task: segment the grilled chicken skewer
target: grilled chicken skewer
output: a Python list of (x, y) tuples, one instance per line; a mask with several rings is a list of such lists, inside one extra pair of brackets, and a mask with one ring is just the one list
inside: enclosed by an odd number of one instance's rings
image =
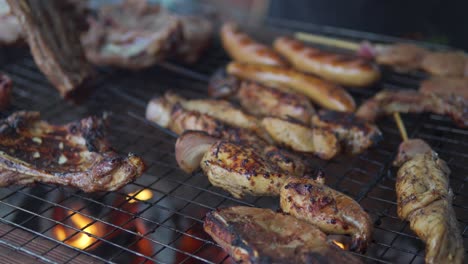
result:
[(368, 214), (363, 210), (359, 204), (350, 197), (329, 187), (324, 184), (324, 179), (321, 175), (316, 180), (308, 178), (289, 178), (281, 188), (280, 197), (281, 210), (298, 218), (309, 222), (316, 226), (325, 233), (334, 234), (347, 234), (352, 235), (353, 239), (350, 249), (360, 252), (365, 252), (372, 235), (372, 223)]
[(426, 254), (425, 259), (426, 263), (463, 263), (464, 255), (463, 241), (454, 210), (452, 206), (453, 194), (449, 186), (449, 178), (450, 170), (445, 162), (438, 157), (428, 144), (421, 140), (417, 139), (412, 139), (402, 143), (399, 148), (398, 155), (394, 164), (400, 167), (397, 174), (396, 184), (397, 202), (397, 209), (398, 215), (401, 219), (409, 221), (411, 228), (426, 244)]
[(340, 249), (328, 242), (325, 234), (315, 227), (302, 220), (266, 209), (238, 206), (215, 210), (207, 214), (204, 224), (204, 230), (224, 249), (229, 253), (234, 260), (240, 263), (349, 263), (353, 264), (362, 262), (350, 253)]

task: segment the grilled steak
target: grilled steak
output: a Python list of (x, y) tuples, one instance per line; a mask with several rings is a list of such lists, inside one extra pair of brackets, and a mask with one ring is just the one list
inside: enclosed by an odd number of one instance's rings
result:
[(201, 56), (203, 52), (210, 46), (212, 39), (213, 29), (213, 25), (210, 20), (207, 19), (200, 16), (178, 16), (182, 26), (183, 40), (177, 47), (176, 55), (178, 59), (186, 63), (195, 63)]
[(338, 263), (361, 263), (361, 261), (351, 254), (336, 247), (327, 242), (326, 235), (314, 226), (296, 218), (266, 209), (238, 206), (215, 210), (207, 214), (204, 224), (205, 231), (223, 248), (230, 254), (232, 258), (240, 263)]
[(431, 94), (425, 94), (410, 90), (402, 90), (400, 91), (384, 91), (380, 92), (370, 99), (364, 102), (358, 109), (356, 114), (358, 117), (368, 121), (373, 122), (380, 117), (385, 115), (389, 115), (395, 112), (408, 113), (415, 113), (430, 112), (442, 115), (447, 115), (451, 117), (459, 127), (468, 127), (468, 101), (460, 96), (443, 96)]
[(452, 206), (453, 194), (449, 186), (449, 178), (450, 170), (445, 162), (439, 158), (434, 151), (427, 152), (427, 144), (420, 140), (408, 140), (400, 145), (400, 150), (404, 150), (407, 153), (399, 153), (399, 157), (406, 156), (406, 160), (399, 158), (403, 163), (398, 171), (396, 182), (397, 206), (398, 216), (403, 220), (409, 221), (411, 229), (426, 243), (426, 254), (425, 259), (426, 263), (463, 263), (464, 255), (464, 251), (463, 241), (454, 210)]
[(0, 122), (0, 186), (7, 186), (15, 184), (29, 184), (37, 182), (50, 183), (75, 187), (87, 192), (102, 191), (110, 191), (118, 189), (142, 174), (144, 167), (143, 161), (138, 157), (130, 154), (126, 157), (119, 155), (112, 150), (104, 137), (104, 131), (105, 127), (104, 120), (95, 117), (91, 117), (65, 125), (53, 125), (41, 120), (38, 112), (17, 112)]
[(372, 223), (368, 214), (363, 210), (359, 204), (350, 197), (329, 187), (324, 184), (323, 177), (319, 177), (317, 180), (306, 178), (289, 178), (281, 189), (280, 198), (281, 209), (286, 213), (303, 220), (307, 221), (321, 229), (323, 232), (331, 234), (348, 234), (353, 236), (353, 241), (349, 249), (364, 252), (370, 242), (372, 233)]
[(10, 104), (12, 89), (12, 82), (10, 78), (6, 75), (0, 73), (0, 110), (3, 110), (7, 108)]
[(80, 22), (73, 5), (68, 4), (68, 2), (59, 0), (42, 1), (28, 0), (8, 0), (10, 7), (22, 26), (25, 35), (35, 61), (39, 68), (59, 91), (63, 97), (67, 97), (84, 85), (86, 81), (90, 79), (93, 73), (92, 66), (87, 62), (81, 45), (79, 39)]
[(172, 50), (177, 42), (180, 41), (182, 34), (182, 28), (179, 20), (158, 6), (147, 3), (146, 0), (127, 0), (120, 4), (106, 5), (100, 8), (98, 17), (90, 19), (90, 30), (82, 36), (82, 43), (85, 48), (87, 58), (92, 62), (99, 65), (111, 65), (126, 68), (138, 69), (150, 66), (166, 57)]
[(321, 110), (318, 114), (313, 116), (311, 122), (312, 126), (333, 131), (339, 140), (346, 152), (353, 154), (357, 154), (362, 152), (382, 139), (382, 134), (378, 128), (378, 127), (357, 117), (352, 113), (339, 112), (328, 110)]

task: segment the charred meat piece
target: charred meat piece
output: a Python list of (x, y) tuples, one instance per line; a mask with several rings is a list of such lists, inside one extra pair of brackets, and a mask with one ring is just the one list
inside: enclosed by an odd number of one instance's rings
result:
[(272, 117), (267, 117), (261, 121), (262, 126), (275, 142), (279, 144), (284, 145), (296, 151), (310, 153), (315, 155), (322, 159), (329, 160), (338, 154), (340, 150), (340, 146), (337, 137), (330, 131), (318, 128), (312, 128), (299, 123)]
[(352, 235), (353, 239), (350, 249), (360, 252), (364, 252), (370, 242), (372, 233), (372, 223), (370, 217), (361, 207), (357, 202), (350, 197), (323, 184), (323, 178), (316, 180), (308, 178), (289, 178), (281, 189), (280, 198), (280, 202), (282, 211), (300, 219), (307, 221), (318, 227), (324, 232), (330, 234), (347, 234)]
[(464, 78), (455, 78), (439, 77), (435, 77), (430, 79), (422, 81), (419, 90), (421, 93), (430, 95), (431, 94), (439, 95), (443, 97), (454, 97), (459, 96), (468, 101), (468, 79)]
[(467, 56), (462, 52), (453, 52), (431, 52), (425, 55), (421, 63), (421, 69), (431, 74), (436, 76), (455, 77), (463, 77), (465, 73), (465, 67), (468, 62)]
[(277, 117), (285, 119), (291, 118), (299, 121), (305, 124), (309, 124), (312, 116), (315, 112), (313, 107), (308, 99), (300, 95), (290, 92), (283, 91), (251, 82), (242, 82), (236, 96), (236, 98), (244, 109), (248, 112), (256, 116), (262, 117), (269, 116)]
[(140, 69), (150, 66), (163, 59), (170, 54), (175, 46), (182, 39), (182, 27), (179, 19), (171, 15), (159, 6), (150, 4), (145, 0), (127, 0), (120, 4), (108, 5), (102, 6), (100, 10), (97, 18), (90, 18), (90, 26), (89, 31), (82, 36), (82, 43), (85, 48), (87, 59), (98, 65), (109, 65), (133, 69)]
[(120, 188), (142, 174), (144, 167), (142, 159), (131, 154), (125, 157), (119, 155), (111, 149), (110, 145), (105, 139), (104, 131), (105, 127), (104, 120), (94, 117), (86, 118), (80, 121), (61, 126), (53, 125), (39, 119), (39, 112), (17, 112), (0, 122), (0, 186), (7, 186), (17, 184), (31, 184), (37, 182), (49, 183), (75, 187), (87, 192), (102, 191), (112, 191)]
[(10, 78), (7, 75), (0, 73), (0, 110), (4, 110), (10, 105), (12, 89), (12, 82)]
[(204, 224), (205, 231), (224, 249), (229, 253), (234, 260), (240, 263), (360, 263), (362, 262), (351, 254), (336, 247), (327, 242), (326, 235), (316, 227), (294, 217), (274, 212), (269, 209), (236, 206), (213, 211), (207, 214)]
[(384, 91), (380, 92), (370, 99), (364, 102), (359, 108), (356, 113), (358, 117), (373, 123), (380, 117), (385, 115), (389, 115), (395, 112), (408, 113), (416, 113), (429, 112), (437, 114), (450, 116), (459, 127), (468, 127), (468, 102), (460, 96), (443, 96), (431, 94), (425, 94), (410, 90), (402, 90), (398, 91)]
[(345, 151), (352, 154), (358, 154), (380, 141), (382, 138), (382, 134), (378, 127), (357, 117), (352, 113), (347, 113), (328, 110), (321, 110), (318, 114), (313, 116), (311, 122), (312, 126), (328, 130), (333, 131), (339, 140)]
[(201, 164), (202, 169), (207, 176), (212, 185), (219, 187), (227, 191), (237, 198), (241, 198), (246, 195), (263, 196), (278, 196), (280, 189), (289, 174), (281, 169), (276, 163), (272, 163), (266, 156), (259, 152), (252, 146), (226, 141), (219, 141), (210, 147), (203, 157)]
[(9, 5), (6, 0), (0, 0), (0, 44), (6, 45), (10, 45), (22, 42), (24, 37), (22, 28), (16, 16), (12, 13)]
[(200, 58), (203, 52), (210, 46), (212, 39), (213, 29), (213, 25), (211, 21), (207, 19), (200, 16), (178, 16), (182, 26), (183, 41), (177, 46), (176, 54), (178, 59), (184, 62), (189, 64), (194, 63)]
[[(463, 263), (464, 255), (464, 250), (463, 241), (454, 210), (452, 206), (453, 193), (449, 186), (449, 178), (450, 170), (444, 161), (439, 158), (436, 153), (432, 151), (428, 153), (427, 148), (428, 145), (421, 141), (408, 140), (410, 142), (404, 142), (400, 147), (400, 151), (405, 151), (406, 153), (398, 153), (399, 157), (406, 156), (408, 157), (398, 171), (396, 180), (397, 208), (398, 215), (401, 219), (409, 221), (411, 229), (426, 243), (426, 254), (425, 259), (426, 263)], [(408, 153), (412, 153), (409, 157)]]
[(77, 90), (84, 86), (86, 81), (90, 79), (93, 74), (93, 69), (86, 59), (79, 38), (80, 20), (74, 6), (65, 1), (56, 0), (46, 1), (22, 0), (8, 0), (10, 7), (22, 26), (25, 35), (35, 61), (39, 68), (59, 91), (63, 97), (67, 97)]

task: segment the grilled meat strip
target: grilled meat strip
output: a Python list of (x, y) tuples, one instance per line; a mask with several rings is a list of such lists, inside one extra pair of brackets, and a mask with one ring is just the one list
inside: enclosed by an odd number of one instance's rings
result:
[(80, 26), (78, 15), (74, 7), (65, 1), (57, 0), (44, 1), (26, 0), (7, 0), (14, 14), (18, 19), (23, 29), (36, 64), (49, 80), (59, 91), (63, 97), (67, 97), (80, 88), (90, 79), (94, 72), (92, 67), (85, 58), (84, 52), (79, 39), (79, 32)]
[(468, 79), (464, 78), (455, 78), (439, 77), (435, 77), (427, 80), (422, 81), (420, 86), (419, 91), (424, 94), (432, 94), (439, 95), (443, 97), (454, 97), (459, 96), (468, 101)]
[(104, 120), (94, 117), (86, 118), (80, 121), (61, 126), (53, 125), (41, 120), (38, 112), (17, 112), (0, 122), (0, 186), (7, 186), (15, 184), (30, 184), (36, 182), (50, 183), (76, 187), (86, 192), (103, 191), (112, 191), (120, 188), (142, 174), (144, 167), (142, 159), (132, 154), (125, 157), (119, 155), (111, 149), (109, 144), (104, 137)]
[(340, 150), (340, 146), (337, 138), (332, 131), (316, 128), (312, 128), (299, 123), (272, 117), (267, 117), (262, 119), (262, 126), (275, 142), (286, 146), (296, 151), (302, 152), (311, 153), (319, 157), (319, 158), (327, 160), (332, 158), (338, 154)]
[(357, 117), (352, 113), (347, 113), (328, 110), (321, 110), (318, 114), (313, 116), (311, 120), (312, 127), (317, 127), (328, 130), (333, 131), (340, 142), (345, 151), (352, 154), (358, 154), (380, 141), (382, 138), (382, 134), (376, 125), (370, 123)]
[(327, 186), (323, 183), (323, 178), (319, 177), (317, 180), (306, 178), (289, 178), (281, 189), (280, 196), (280, 202), (282, 211), (295, 217), (309, 222), (321, 229), (323, 232), (331, 234), (347, 234), (352, 235), (353, 239), (350, 249), (360, 252), (364, 252), (370, 242), (372, 233), (372, 223), (368, 214), (363, 210), (359, 204), (350, 197)]
[(159, 6), (150, 4), (145, 0), (126, 0), (122, 3), (102, 6), (99, 11), (98, 18), (89, 18), (90, 26), (89, 31), (84, 34), (81, 39), (86, 51), (87, 59), (98, 65), (111, 65), (124, 68), (137, 69), (148, 67), (165, 58), (171, 53), (174, 47), (182, 38), (182, 28), (180, 20), (176, 17), (171, 15)]
[(198, 60), (206, 49), (210, 46), (212, 39), (213, 29), (213, 25), (210, 20), (200, 16), (178, 16), (179, 21), (180, 20), (182, 28), (183, 40), (177, 47), (176, 55), (178, 59), (184, 62), (189, 64), (194, 63)]
[(464, 255), (464, 250), (463, 241), (454, 210), (452, 206), (453, 194), (449, 186), (449, 178), (450, 170), (444, 161), (440, 159), (434, 151), (428, 152), (428, 145), (421, 140), (409, 140), (400, 144), (400, 151), (397, 160), (403, 163), (398, 171), (396, 181), (397, 207), (398, 215), (401, 219), (409, 221), (411, 229), (426, 243), (426, 254), (425, 259), (426, 263), (463, 263)]
[(401, 90), (399, 91), (384, 91), (380, 92), (373, 97), (362, 104), (357, 111), (356, 116), (370, 122), (373, 122), (380, 117), (384, 115), (389, 115), (395, 112), (408, 113), (415, 113), (430, 112), (442, 115), (447, 115), (451, 117), (459, 127), (468, 127), (468, 102), (460, 96), (443, 96), (431, 94), (425, 94), (410, 90)]
[(242, 263), (361, 263), (361, 261), (349, 253), (330, 244), (327, 240), (326, 235), (314, 226), (288, 215), (276, 213), (269, 209), (236, 206), (213, 211), (207, 214), (204, 224), (205, 231), (224, 249), (229, 253), (234, 260)]
[(0, 110), (4, 110), (10, 105), (12, 89), (12, 82), (10, 78), (6, 75), (0, 73)]

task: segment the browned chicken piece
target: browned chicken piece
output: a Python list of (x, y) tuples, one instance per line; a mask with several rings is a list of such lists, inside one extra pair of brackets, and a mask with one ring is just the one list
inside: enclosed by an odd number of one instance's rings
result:
[(0, 73), (0, 110), (4, 110), (10, 105), (12, 90), (12, 82), (10, 78), (7, 75)]
[(243, 128), (250, 129), (255, 131), (258, 130), (258, 122), (257, 118), (246, 113), (229, 102), (224, 100), (216, 99), (187, 99), (180, 96), (174, 93), (170, 92), (166, 92), (164, 96), (172, 105), (179, 104), (186, 110), (191, 111), (196, 111), (202, 114), (206, 114), (215, 118), (227, 124), (238, 127)]
[(464, 78), (459, 78), (435, 77), (427, 80), (422, 81), (420, 86), (419, 91), (424, 94), (431, 94), (440, 95), (444, 97), (448, 97), (459, 96), (468, 101), (468, 79)]
[(358, 154), (379, 142), (382, 138), (382, 134), (377, 126), (357, 117), (352, 113), (347, 113), (328, 110), (321, 110), (318, 114), (313, 116), (311, 120), (311, 126), (333, 131), (346, 152), (353, 154)]
[(289, 173), (281, 169), (277, 164), (272, 162), (255, 148), (251, 146), (227, 141), (219, 141), (210, 147), (210, 148), (205, 154), (200, 164), (202, 169), (207, 176), (212, 185), (219, 187), (227, 191), (237, 198), (241, 198), (246, 195), (263, 196), (277, 196), (284, 182), (289, 175)]
[(460, 96), (443, 96), (431, 94), (425, 94), (412, 90), (389, 91), (385, 90), (377, 94), (372, 98), (364, 102), (359, 108), (356, 113), (356, 116), (370, 122), (374, 122), (380, 117), (386, 115), (390, 115), (395, 112), (406, 113), (416, 113), (429, 112), (437, 114), (450, 116), (459, 127), (468, 127), (468, 101)]
[(462, 52), (457, 52), (453, 51), (451, 52), (431, 52), (425, 55), (421, 63), (421, 69), (431, 74), (436, 76), (453, 77), (463, 77), (465, 72), (465, 67), (468, 62), (466, 54)]
[(271, 117), (267, 117), (262, 120), (261, 124), (266, 131), (276, 143), (284, 145), (296, 151), (310, 153), (315, 155), (322, 159), (329, 160), (338, 154), (340, 150), (340, 145), (337, 138), (333, 132), (319, 128), (312, 128), (296, 122), (284, 120), (279, 118)]
[(281, 189), (280, 196), (280, 203), (282, 211), (300, 219), (307, 221), (318, 227), (324, 232), (330, 234), (349, 234), (353, 237), (350, 249), (359, 252), (364, 252), (370, 242), (372, 235), (372, 222), (369, 216), (361, 207), (357, 202), (350, 197), (327, 186), (323, 183), (323, 178), (319, 177), (317, 180), (306, 178), (289, 178)]
[(242, 82), (236, 96), (243, 109), (254, 115), (259, 117), (270, 116), (286, 119), (292, 118), (306, 124), (310, 124), (310, 119), (315, 112), (313, 107), (308, 99), (301, 95), (272, 88), (251, 82)]
[(207, 214), (204, 224), (205, 231), (224, 249), (229, 253), (234, 260), (240, 263), (349, 263), (362, 263), (359, 259), (347, 252), (338, 248), (327, 241), (326, 235), (314, 226), (291, 216), (273, 212), (273, 210), (240, 206), (215, 210)]
[(79, 40), (80, 28), (80, 19), (75, 7), (69, 4), (68, 1), (54, 0), (45, 1), (25, 0), (8, 0), (11, 9), (21, 25), (34, 59), (38, 67), (45, 75), (48, 79), (57, 89), (63, 97), (70, 97), (78, 91), (82, 89), (94, 74), (93, 66), (86, 60), (84, 50)]
[(414, 44), (399, 43), (401, 44), (385, 45), (376, 45), (375, 50), (375, 58), (377, 63), (379, 64), (392, 66), (399, 70), (405, 71), (419, 69), (424, 58), (424, 57), (430, 52), (424, 48)]
[[(398, 215), (401, 219), (409, 221), (411, 229), (426, 243), (426, 254), (425, 259), (426, 263), (455, 263), (459, 264), (463, 263), (464, 257), (464, 250), (463, 241), (454, 210), (452, 206), (453, 194), (449, 186), (449, 178), (450, 170), (444, 161), (439, 158), (436, 153), (432, 151), (428, 153), (427, 148), (428, 145), (422, 141), (410, 140), (402, 143), (399, 150), (404, 150), (406, 153), (399, 153), (398, 156), (407, 159), (398, 170), (396, 182), (397, 204), (397, 209)], [(405, 159), (399, 158), (402, 162)]]
[(114, 152), (104, 136), (105, 125), (103, 120), (95, 117), (91, 117), (65, 125), (53, 125), (41, 120), (38, 112), (17, 112), (0, 122), (0, 187), (8, 186), (16, 184), (24, 185), (39, 182), (56, 184), (78, 188), (86, 192), (105, 191), (115, 191), (142, 174), (144, 169), (144, 164), (142, 159), (132, 154), (121, 156)]

